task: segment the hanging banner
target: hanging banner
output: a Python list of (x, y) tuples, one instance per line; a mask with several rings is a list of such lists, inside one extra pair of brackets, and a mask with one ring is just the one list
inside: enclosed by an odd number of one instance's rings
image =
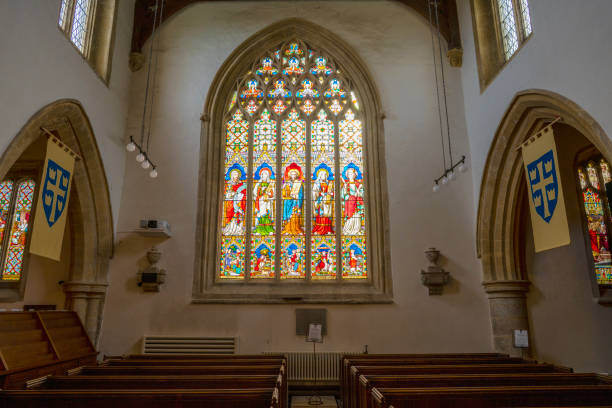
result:
[(78, 156), (48, 131), (47, 153), (38, 196), (30, 246), (30, 253), (59, 261), (61, 252), (67, 215), (67, 210), (75, 160)]
[(529, 204), (534, 237), (535, 253), (570, 244), (569, 230), (559, 169), (553, 129), (551, 124), (539, 132), (522, 145), (522, 152), (528, 191)]

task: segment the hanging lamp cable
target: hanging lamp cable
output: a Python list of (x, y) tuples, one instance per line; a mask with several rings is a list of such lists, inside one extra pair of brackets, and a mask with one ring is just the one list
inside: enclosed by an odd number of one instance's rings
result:
[(155, 23), (157, 19), (157, 15), (159, 0), (156, 0), (151, 38), (152, 36), (151, 41), (149, 49), (149, 59), (148, 63), (146, 84), (144, 104), (143, 111), (141, 128), (140, 137), (140, 146), (143, 146), (145, 130), (145, 126), (147, 110), (147, 106), (149, 90), (150, 82), (150, 77), (152, 61), (152, 55), (153, 45), (155, 33)]
[(434, 4), (437, 30), (438, 44), (440, 59), (441, 74), (444, 104), (446, 121), (447, 133), (448, 147), (450, 163), (450, 168), (453, 168), (452, 145), (451, 147), (450, 129), (448, 111), (447, 98), (445, 81), (444, 64), (443, 56), (442, 51), (442, 46), (440, 30), (439, 19), (438, 4), (438, 0), (433, 0)]
[(437, 68), (437, 62), (435, 48), (434, 31), (434, 27), (432, 19), (431, 4), (431, 0), (426, 0), (428, 5), (429, 19), (431, 35), (432, 51), (433, 56), (436, 91), (437, 104), (439, 121), (440, 132), (442, 151), (444, 171), (445, 173), (447, 169), (444, 138), (443, 131), (442, 117), (440, 105), (440, 99), (439, 84)]
[[(153, 113), (155, 97), (155, 89), (157, 81), (157, 76), (159, 61), (159, 48), (160, 38), (157, 32), (162, 23), (165, 0), (161, 0), (161, 4), (158, 21), (157, 22), (157, 27), (154, 31), (152, 42), (156, 39), (157, 41), (156, 45), (157, 49), (155, 53), (155, 62), (153, 66), (153, 74), (151, 96), (151, 100), (149, 106), (149, 114), (147, 126), (146, 147), (147, 155), (150, 151), (150, 143), (149, 143), (151, 134), (152, 114)], [(156, 22), (154, 20), (154, 28)], [(152, 53), (150, 57), (152, 60)]]

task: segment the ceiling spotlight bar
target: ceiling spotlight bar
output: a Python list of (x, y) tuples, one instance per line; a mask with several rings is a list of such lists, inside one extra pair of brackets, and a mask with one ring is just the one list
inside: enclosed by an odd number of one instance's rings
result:
[(467, 167), (465, 163), (465, 156), (462, 156), (461, 159), (450, 168), (445, 170), (444, 174), (438, 178), (434, 180), (433, 191), (435, 192), (439, 191), (440, 185), (444, 185), (451, 181), (455, 180), (456, 176), (455, 168), (459, 172), (463, 173), (467, 171)]

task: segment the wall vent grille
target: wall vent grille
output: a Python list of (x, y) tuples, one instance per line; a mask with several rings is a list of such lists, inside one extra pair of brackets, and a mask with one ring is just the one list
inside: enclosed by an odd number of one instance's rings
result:
[(142, 350), (142, 354), (164, 354), (168, 355), (177, 354), (190, 354), (195, 355), (218, 354), (235, 354), (236, 350), (236, 338), (232, 337), (190, 337), (168, 336), (144, 336)]

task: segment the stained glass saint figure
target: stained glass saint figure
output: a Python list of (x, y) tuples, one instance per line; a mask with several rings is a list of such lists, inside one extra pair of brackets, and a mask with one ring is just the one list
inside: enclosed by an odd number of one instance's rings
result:
[(357, 166), (351, 163), (344, 168), (343, 175), (342, 197), (343, 201), (343, 235), (360, 235), (363, 233), (362, 228), (362, 219), (364, 215), (364, 189), (361, 181), (362, 177)]
[(275, 192), (274, 183), (271, 179), (272, 171), (268, 168), (263, 168), (259, 173), (259, 179), (256, 183), (254, 189), (253, 194), (255, 198), (254, 207), (254, 213), (255, 217), (254, 224), (254, 234), (267, 235), (274, 234), (274, 204)]
[(230, 170), (229, 177), (229, 181), (226, 185), (225, 196), (224, 215), (225, 225), (223, 229), (223, 235), (240, 235), (244, 234), (245, 230), (246, 193), (246, 183), (241, 180), (242, 172), (238, 169), (235, 168)]
[(292, 163), (286, 168), (282, 193), (283, 203), (283, 227), (282, 234), (299, 235), (304, 233), (302, 223), (302, 216), (304, 196), (303, 174), (301, 168), (296, 163)]
[(314, 235), (319, 235), (334, 234), (333, 223), (334, 205), (334, 182), (330, 178), (330, 173), (326, 166), (318, 169), (314, 176), (315, 178), (312, 189), (312, 193), (314, 217), (314, 223), (312, 233)]

